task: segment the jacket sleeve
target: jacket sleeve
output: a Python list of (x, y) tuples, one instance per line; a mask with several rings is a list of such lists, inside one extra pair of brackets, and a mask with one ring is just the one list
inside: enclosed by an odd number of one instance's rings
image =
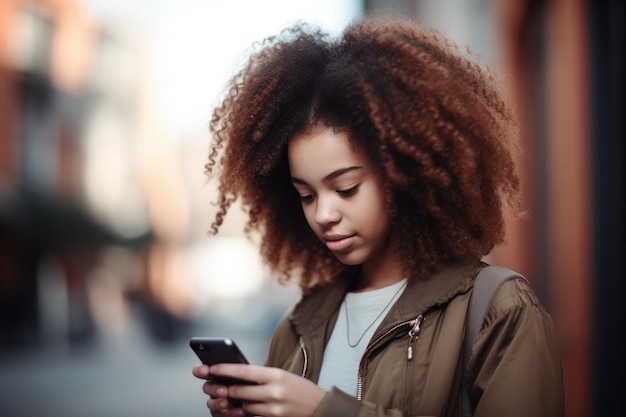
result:
[(564, 416), (562, 370), (558, 345), (552, 320), (526, 282), (519, 280), (514, 280), (504, 284), (494, 298), (473, 348), (472, 355), (468, 365), (470, 387), (470, 397), (474, 410), (474, 417), (517, 416), (555, 417)]

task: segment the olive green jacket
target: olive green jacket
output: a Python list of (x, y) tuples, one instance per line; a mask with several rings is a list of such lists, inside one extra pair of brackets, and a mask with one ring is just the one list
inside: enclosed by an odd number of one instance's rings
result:
[[(460, 416), (461, 359), (466, 313), (474, 279), (481, 266), (477, 260), (447, 265), (425, 280), (410, 280), (406, 289), (375, 332), (362, 358), (359, 371), (356, 398), (336, 388), (327, 393), (315, 413), (314, 417), (331, 416), (343, 417), (354, 416)], [(504, 283), (494, 298), (473, 349), (467, 372), (470, 388), (470, 397), (475, 417), (539, 417), (543, 416), (558, 417), (563, 415), (563, 395), (561, 361), (551, 318), (527, 284), (519, 279)], [(315, 291), (306, 296), (287, 312), (279, 324), (273, 337), (266, 365), (281, 368), (300, 375), (314, 382), (318, 380), (325, 346), (331, 334), (342, 301), (351, 284), (352, 278), (343, 276), (333, 284)], [(418, 334), (411, 339), (409, 333), (420, 314), (424, 318)], [(409, 345), (413, 352), (409, 356)]]

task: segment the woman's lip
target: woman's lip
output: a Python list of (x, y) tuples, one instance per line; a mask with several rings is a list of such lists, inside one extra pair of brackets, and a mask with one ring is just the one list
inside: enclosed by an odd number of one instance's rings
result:
[(325, 242), (328, 248), (332, 251), (342, 251), (348, 249), (354, 242), (355, 236), (347, 236), (345, 237), (339, 237), (335, 238), (335, 237), (329, 239), (325, 239)]

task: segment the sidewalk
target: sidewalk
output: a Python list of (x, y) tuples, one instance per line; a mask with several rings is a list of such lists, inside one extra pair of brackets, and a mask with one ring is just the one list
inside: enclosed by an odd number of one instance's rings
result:
[[(124, 334), (109, 338), (73, 354), (58, 347), (51, 349), (38, 349), (10, 356), (0, 355), (0, 416), (23, 417), (138, 417), (207, 416), (206, 395), (202, 393), (202, 383), (191, 375), (191, 369), (198, 361), (188, 345), (188, 338), (183, 338), (175, 344), (164, 346), (156, 343), (147, 335), (136, 316), (132, 321), (131, 326)], [(235, 339), (250, 361), (255, 364), (263, 363), (269, 342), (269, 334), (230, 329), (227, 334), (214, 323), (198, 322), (188, 336), (213, 335), (226, 335)]]

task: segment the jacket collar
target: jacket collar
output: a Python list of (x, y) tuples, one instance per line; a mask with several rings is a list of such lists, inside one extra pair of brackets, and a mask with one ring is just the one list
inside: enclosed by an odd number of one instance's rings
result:
[[(445, 264), (438, 268), (425, 279), (412, 278), (401, 296), (384, 319), (376, 333), (382, 332), (398, 323), (415, 319), (419, 314), (423, 314), (431, 308), (445, 304), (458, 294), (466, 292), (471, 288), (480, 263), (478, 259), (467, 259)], [(353, 272), (341, 275), (332, 283), (316, 290), (302, 298), (294, 308), (291, 319), (299, 334), (306, 335), (318, 328), (336, 314), (345, 296), (357, 275)]]

